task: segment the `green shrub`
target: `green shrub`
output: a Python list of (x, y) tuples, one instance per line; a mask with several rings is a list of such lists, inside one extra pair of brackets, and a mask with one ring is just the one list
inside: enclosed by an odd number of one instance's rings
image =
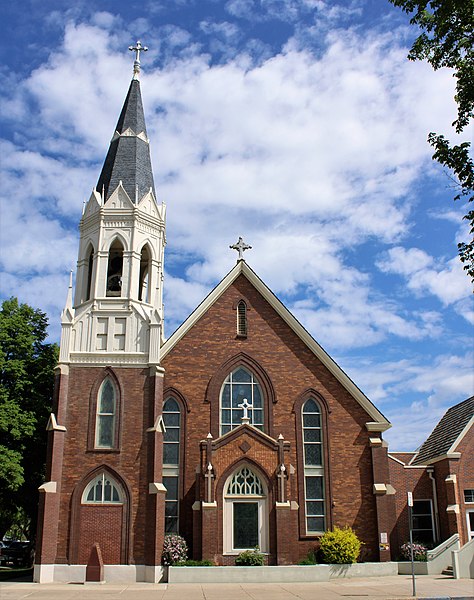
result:
[(175, 534), (169, 534), (164, 536), (164, 541), (162, 557), (162, 563), (166, 566), (173, 566), (184, 563), (187, 559), (187, 554), (188, 548), (185, 540), (182, 536)]
[(246, 550), (242, 552), (236, 557), (235, 562), (237, 566), (264, 566), (264, 555), (260, 551), (258, 547), (256, 547), (252, 550)]
[(329, 564), (350, 564), (356, 562), (360, 552), (361, 543), (354, 531), (349, 527), (341, 528), (335, 527), (333, 531), (327, 531), (321, 538), (320, 543), (321, 553), (325, 562)]
[(215, 566), (213, 562), (212, 561), (207, 559), (201, 560), (195, 560), (189, 559), (184, 562), (180, 563), (174, 566), (194, 566), (198, 567), (203, 566)]
[(298, 565), (313, 565), (318, 564), (315, 552), (311, 550), (312, 551), (309, 551), (306, 557), (298, 562)]

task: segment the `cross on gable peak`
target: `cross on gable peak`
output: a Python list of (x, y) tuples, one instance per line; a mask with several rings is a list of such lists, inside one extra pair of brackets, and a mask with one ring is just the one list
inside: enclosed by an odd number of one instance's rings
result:
[(242, 237), (239, 236), (238, 241), (234, 244), (229, 246), (229, 248), (238, 251), (239, 255), (238, 260), (243, 260), (243, 253), (244, 251), (252, 248), (253, 247), (249, 245), (244, 242)]

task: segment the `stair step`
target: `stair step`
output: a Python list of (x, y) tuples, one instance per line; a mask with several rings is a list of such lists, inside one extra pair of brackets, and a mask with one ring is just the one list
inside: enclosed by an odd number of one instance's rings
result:
[(448, 566), (447, 568), (442, 571), (442, 574), (447, 575), (453, 576), (453, 568), (452, 566)]

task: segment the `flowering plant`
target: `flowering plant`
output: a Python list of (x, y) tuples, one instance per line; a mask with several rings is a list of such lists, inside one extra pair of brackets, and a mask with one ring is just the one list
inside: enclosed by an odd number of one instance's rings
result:
[(420, 543), (416, 543), (410, 544), (410, 542), (406, 542), (400, 547), (402, 557), (407, 560), (411, 560), (411, 547), (413, 547), (413, 556), (415, 561), (419, 561), (423, 562), (427, 561), (427, 549), (424, 545)]
[(162, 559), (163, 565), (168, 566), (180, 564), (186, 561), (188, 549), (185, 539), (181, 536), (176, 534), (165, 535), (163, 548)]

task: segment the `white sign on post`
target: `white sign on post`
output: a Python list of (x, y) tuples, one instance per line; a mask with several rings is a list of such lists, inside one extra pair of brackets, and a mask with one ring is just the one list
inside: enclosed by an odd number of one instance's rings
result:
[(412, 492), (407, 492), (408, 501), (408, 505), (409, 507), (413, 507), (413, 496)]

